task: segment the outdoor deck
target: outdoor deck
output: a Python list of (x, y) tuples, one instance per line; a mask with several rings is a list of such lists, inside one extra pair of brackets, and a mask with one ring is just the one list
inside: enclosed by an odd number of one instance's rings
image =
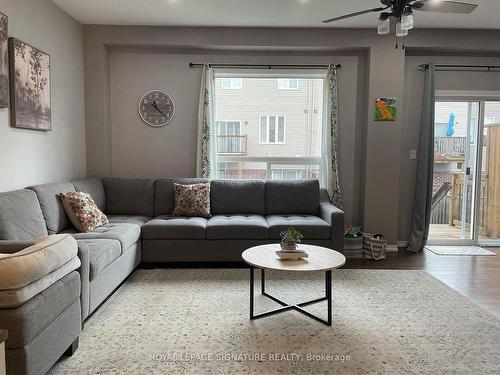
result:
[[(456, 239), (461, 239), (461, 228), (456, 226), (451, 226), (447, 224), (430, 224), (429, 239), (431, 240), (435, 240)], [(481, 234), (480, 234), (479, 239), (492, 239), (494, 238), (489, 238)], [(469, 233), (466, 232), (467, 237)]]

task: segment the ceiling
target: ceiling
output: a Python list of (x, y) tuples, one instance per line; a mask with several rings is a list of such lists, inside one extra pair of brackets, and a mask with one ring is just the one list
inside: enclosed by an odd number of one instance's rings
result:
[[(372, 13), (326, 25), (321, 23), (323, 19), (380, 6), (379, 0), (51, 0), (83, 24), (136, 25), (190, 26), (285, 27), (375, 27), (377, 23), (377, 14)], [(454, 0), (479, 4), (478, 8), (470, 15), (446, 14), (423, 12), (415, 12), (415, 28), (465, 28), (500, 29), (500, 0)]]

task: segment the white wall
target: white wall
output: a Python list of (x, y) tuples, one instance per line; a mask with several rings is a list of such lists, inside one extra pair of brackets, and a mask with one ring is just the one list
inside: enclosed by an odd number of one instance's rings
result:
[(49, 0), (0, 0), (0, 11), (9, 17), (9, 36), (15, 37), (40, 49), (50, 55), (51, 73), (52, 131), (46, 132), (12, 128), (10, 125), (9, 108), (0, 109), (0, 191), (21, 188), (31, 184), (66, 180), (86, 174), (85, 128), (84, 119), (83, 28), (80, 24)]

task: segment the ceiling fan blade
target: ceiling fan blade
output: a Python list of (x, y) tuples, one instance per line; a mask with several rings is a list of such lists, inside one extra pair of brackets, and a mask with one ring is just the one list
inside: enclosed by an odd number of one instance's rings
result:
[(345, 15), (325, 20), (321, 21), (324, 23), (328, 23), (345, 19), (361, 15), (368, 13), (382, 11), (388, 8), (386, 7), (378, 7), (380, 8), (375, 8), (362, 11), (360, 11)]
[(470, 14), (472, 12), (476, 9), (478, 5), (474, 4), (458, 2), (454, 1), (442, 0), (421, 0), (413, 3), (413, 9), (420, 11), (438, 12), (445, 13)]

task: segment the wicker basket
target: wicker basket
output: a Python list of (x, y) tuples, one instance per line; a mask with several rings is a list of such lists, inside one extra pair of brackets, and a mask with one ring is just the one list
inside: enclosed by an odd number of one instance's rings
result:
[(386, 258), (386, 253), (387, 241), (381, 234), (377, 234), (363, 233), (363, 258), (377, 260), (381, 260)]

